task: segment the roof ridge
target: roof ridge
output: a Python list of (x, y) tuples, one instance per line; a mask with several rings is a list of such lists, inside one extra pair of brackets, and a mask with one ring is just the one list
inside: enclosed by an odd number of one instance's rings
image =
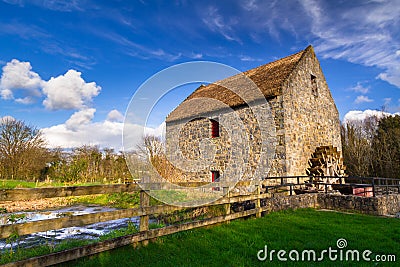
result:
[(250, 71), (257, 69), (264, 66), (276, 64), (280, 62), (282, 62), (301, 53), (303, 53), (307, 50), (308, 46), (306, 49), (302, 50), (290, 55), (286, 56), (282, 58), (277, 59), (273, 61), (269, 62), (259, 66), (246, 71), (242, 72), (243, 74)]
[[(187, 117), (193, 114), (202, 111), (212, 112), (212, 105), (208, 106), (192, 106), (188, 107), (182, 104), (189, 100), (199, 98), (208, 98), (217, 100), (233, 108), (246, 103), (240, 96), (221, 85), (225, 82), (235, 81), (235, 77), (243, 74), (252, 80), (266, 98), (278, 96), (278, 95), (282, 94), (282, 86), (307, 52), (311, 50), (312, 52), (312, 46), (308, 46), (307, 48), (298, 52), (251, 69), (214, 82), (207, 85), (201, 85), (195, 90), (176, 108), (167, 116), (166, 121), (173, 121)], [(254, 98), (259, 98), (256, 93), (252, 93), (251, 88), (247, 88), (244, 84), (242, 90)]]

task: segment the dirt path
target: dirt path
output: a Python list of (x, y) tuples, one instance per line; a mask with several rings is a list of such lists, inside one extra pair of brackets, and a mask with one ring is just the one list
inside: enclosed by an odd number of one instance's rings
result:
[(64, 198), (52, 198), (50, 199), (43, 199), (20, 201), (4, 201), (0, 202), (0, 209), (5, 208), (8, 212), (29, 211), (45, 210), (68, 205), (68, 201)]

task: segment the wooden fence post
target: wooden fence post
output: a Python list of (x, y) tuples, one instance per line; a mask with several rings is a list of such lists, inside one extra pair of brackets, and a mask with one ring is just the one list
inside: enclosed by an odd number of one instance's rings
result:
[[(140, 206), (141, 208), (148, 207), (150, 203), (150, 199), (149, 196), (146, 191), (142, 190), (140, 192)], [(149, 230), (149, 216), (147, 215), (141, 215), (140, 218), (139, 231), (145, 231)]]
[(257, 183), (256, 187), (255, 194), (257, 198), (255, 204), (255, 208), (257, 209), (256, 218), (260, 218), (262, 214), (261, 203), (259, 202), (261, 202), (259, 197), (260, 195), (260, 187)]
[[(225, 215), (229, 215), (231, 210), (231, 204), (229, 203), (230, 199), (230, 194), (229, 187), (223, 187), (223, 193), (224, 197), (228, 199), (228, 203), (226, 204), (225, 205)], [(229, 221), (226, 222), (229, 223)]]
[(375, 180), (376, 179), (372, 178), (372, 183), (373, 193), (373, 197), (376, 197), (376, 191), (375, 184)]
[[(147, 215), (142, 215), (141, 217), (140, 215), (139, 230), (140, 232), (149, 230), (149, 216)], [(142, 190), (140, 192), (140, 208), (144, 208), (149, 206), (150, 202), (150, 198), (146, 191)], [(149, 240), (143, 240), (142, 243), (143, 246), (147, 246), (149, 242)]]

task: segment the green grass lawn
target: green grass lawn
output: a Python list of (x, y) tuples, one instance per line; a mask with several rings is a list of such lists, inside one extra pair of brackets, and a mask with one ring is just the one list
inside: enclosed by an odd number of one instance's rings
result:
[[(182, 232), (159, 238), (154, 242), (145, 247), (134, 248), (133, 246), (128, 246), (71, 262), (64, 265), (69, 266), (212, 266), (400, 266), (400, 219), (379, 217), (357, 214), (346, 214), (334, 212), (308, 209), (300, 209), (302, 210), (275, 212), (258, 219), (237, 220), (227, 224)], [(337, 249), (337, 241), (341, 238), (347, 239), (347, 247), (341, 250), (357, 250), (361, 253), (365, 250), (373, 251), (369, 258), (374, 259), (375, 255), (382, 255), (395, 254), (397, 262), (386, 263), (368, 262), (362, 261), (358, 262), (330, 261), (327, 254), (324, 262), (296, 262), (290, 261), (286, 253), (287, 262), (279, 262), (275, 253), (272, 263), (268, 260), (262, 262), (257, 259), (257, 252), (268, 245), (268, 251), (275, 250), (284, 250), (288, 253), (292, 250), (302, 251), (307, 249), (316, 251), (318, 258), (322, 250)]]

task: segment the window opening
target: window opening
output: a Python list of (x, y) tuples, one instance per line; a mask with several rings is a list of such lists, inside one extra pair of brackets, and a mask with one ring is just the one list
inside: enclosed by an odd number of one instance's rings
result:
[(218, 171), (211, 171), (212, 182), (219, 182), (220, 180), (220, 172)]
[(214, 138), (218, 137), (220, 136), (219, 123), (217, 120), (212, 119), (210, 120), (211, 122), (211, 137)]
[(316, 98), (318, 95), (317, 80), (315, 75), (311, 74), (311, 82), (312, 88), (311, 86), (312, 92), (312, 93)]

